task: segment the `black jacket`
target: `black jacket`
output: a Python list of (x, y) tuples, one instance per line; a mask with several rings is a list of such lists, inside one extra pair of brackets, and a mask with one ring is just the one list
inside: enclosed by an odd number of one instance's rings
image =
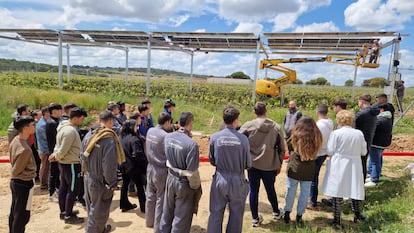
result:
[(390, 145), (392, 140), (392, 117), (390, 112), (389, 111), (385, 111), (385, 112), (379, 114), (377, 118), (377, 121), (375, 133), (372, 144), (372, 148), (373, 147), (384, 149)]
[(54, 148), (56, 144), (57, 126), (58, 128), (59, 123), (59, 119), (51, 116), (47, 121), (46, 124), (46, 137), (49, 150), (50, 153), (53, 153)]
[(362, 109), (355, 114), (355, 128), (362, 131), (365, 140), (367, 144), (367, 152), (370, 149), (374, 135), (376, 127), (377, 117), (380, 111), (379, 110), (376, 106), (370, 106), (363, 109)]
[(121, 142), (125, 155), (126, 159), (125, 163), (121, 165), (121, 171), (129, 175), (147, 174), (146, 173), (147, 166), (148, 162), (144, 150), (144, 143), (145, 145), (144, 139), (135, 135), (129, 135), (131, 134), (121, 137)]

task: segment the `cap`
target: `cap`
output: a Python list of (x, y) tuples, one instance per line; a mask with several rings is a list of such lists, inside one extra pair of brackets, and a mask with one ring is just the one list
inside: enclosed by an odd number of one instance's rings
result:
[(113, 111), (114, 109), (119, 108), (119, 105), (115, 103), (110, 103), (112, 104), (108, 104), (107, 108), (109, 111)]
[(164, 108), (167, 108), (173, 106), (171, 107), (175, 107), (176, 106), (174, 102), (170, 99), (167, 99), (164, 104)]

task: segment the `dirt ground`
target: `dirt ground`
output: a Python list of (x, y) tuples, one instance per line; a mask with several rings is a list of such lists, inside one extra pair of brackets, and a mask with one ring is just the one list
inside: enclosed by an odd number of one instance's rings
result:
[[(59, 219), (59, 210), (57, 202), (48, 202), (48, 192), (40, 190), (39, 186), (35, 185), (35, 190), (30, 221), (27, 226), (26, 232), (37, 233), (71, 232), (69, 233), (85, 232), (86, 223), (79, 225), (68, 225)], [(116, 191), (111, 208), (109, 222), (113, 227), (113, 232), (130, 232), (132, 231), (142, 233), (153, 232), (152, 229), (145, 227), (145, 216), (137, 209), (124, 213), (119, 210), (119, 198), (120, 192)], [(209, 213), (209, 193), (211, 182), (211, 178), (214, 172), (214, 168), (208, 162), (200, 163), (200, 170), (202, 181), (203, 194), (200, 203), (198, 215), (193, 218), (192, 228), (191, 233), (197, 233), (206, 232)], [(0, 204), (1, 208), (0, 215), (0, 233), (8, 232), (8, 217), (11, 199), (9, 184), (10, 178), (10, 166), (7, 162), (0, 165)], [(260, 192), (259, 207), (259, 212), (263, 215), (264, 219), (263, 228), (255, 229), (251, 228), (251, 216), (247, 198), (243, 226), (244, 232), (270, 232), (269, 227), (278, 224), (285, 224), (280, 221), (271, 220), (272, 210), (262, 185)], [(390, 178), (402, 176), (402, 171), (393, 171), (387, 168), (397, 165), (405, 166), (409, 163), (414, 162), (414, 157), (390, 157), (384, 157), (384, 176)], [(399, 137), (395, 137), (391, 149), (395, 151), (414, 151), (414, 136), (403, 136)], [(279, 207), (284, 208), (284, 196), (286, 191), (285, 184), (285, 179), (286, 175), (285, 171), (286, 165), (284, 165), (281, 174), (277, 176), (275, 185), (279, 203)], [(209, 136), (194, 137), (200, 146), (200, 157), (208, 157), (208, 148)], [(304, 216), (305, 221), (310, 221), (316, 217), (331, 217), (330, 211), (319, 211), (307, 210)], [(4, 150), (0, 152), (0, 158), (7, 158), (3, 145), (4, 138), (1, 139), (0, 146)], [(80, 206), (73, 207), (80, 211), (79, 217), (86, 217), (86, 211)], [(326, 226), (326, 221), (320, 221), (318, 220), (311, 223), (320, 226)], [(138, 203), (138, 199), (129, 197), (133, 203)], [(323, 179), (324, 167), (321, 172), (321, 179)], [(225, 213), (224, 226), (227, 220)], [(318, 197), (323, 199), (323, 194)], [(292, 214), (295, 214), (295, 206)]]

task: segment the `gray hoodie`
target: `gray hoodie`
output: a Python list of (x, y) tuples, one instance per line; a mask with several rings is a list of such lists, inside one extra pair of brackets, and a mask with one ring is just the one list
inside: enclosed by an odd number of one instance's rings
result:
[(263, 117), (259, 117), (251, 121), (249, 121), (242, 125), (239, 131), (240, 133), (244, 134), (248, 137), (250, 146), (250, 151), (253, 163), (252, 162), (252, 167), (261, 170), (268, 171), (275, 170), (281, 168), (282, 163), (285, 151), (284, 152), (284, 148), (283, 137), (281, 131), (280, 126), (272, 120), (268, 118)]
[(59, 125), (57, 129), (56, 144), (53, 152), (55, 155), (56, 159), (59, 163), (66, 164), (80, 164), (80, 152), (81, 142), (79, 134), (76, 127), (70, 123), (71, 122), (67, 120), (63, 120)]

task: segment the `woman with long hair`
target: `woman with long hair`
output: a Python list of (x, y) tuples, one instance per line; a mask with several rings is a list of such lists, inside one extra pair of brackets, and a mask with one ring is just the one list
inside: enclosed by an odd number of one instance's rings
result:
[(288, 140), (288, 144), (290, 156), (287, 168), (287, 176), (286, 183), (287, 191), (285, 199), (286, 199), (284, 219), (285, 223), (290, 223), (290, 214), (292, 210), (298, 184), (300, 184), (300, 193), (297, 206), (296, 222), (303, 223), (302, 216), (305, 211), (310, 192), (311, 182), (312, 182), (315, 168), (315, 160), (318, 152), (322, 146), (323, 138), (322, 140), (322, 135), (315, 122), (310, 116), (302, 116), (297, 122), (292, 131), (290, 140)]
[(138, 206), (129, 202), (128, 197), (128, 187), (131, 180), (135, 183), (137, 189), (137, 193), (141, 212), (145, 214), (145, 206), (146, 198), (145, 194), (146, 178), (146, 171), (148, 162), (144, 150), (144, 145), (145, 143), (143, 138), (137, 134), (138, 127), (140, 123), (140, 118), (135, 119), (129, 119), (125, 121), (122, 127), (120, 138), (124, 152), (125, 152), (126, 162), (121, 165), (122, 178), (123, 182), (121, 190), (120, 207), (123, 212), (133, 209)]
[(327, 146), (328, 154), (330, 158), (327, 163), (326, 171), (322, 189), (322, 191), (325, 195), (333, 197), (333, 203), (334, 219), (329, 222), (332, 226), (337, 226), (341, 224), (341, 214), (344, 197), (352, 199), (352, 208), (354, 212), (354, 223), (365, 219), (365, 216), (360, 212), (362, 200), (365, 198), (363, 173), (361, 160), (361, 156), (366, 155), (367, 151), (366, 142), (363, 133), (359, 130), (353, 128), (354, 118), (354, 113), (346, 110), (342, 110), (337, 113), (336, 120), (339, 128), (331, 133)]

